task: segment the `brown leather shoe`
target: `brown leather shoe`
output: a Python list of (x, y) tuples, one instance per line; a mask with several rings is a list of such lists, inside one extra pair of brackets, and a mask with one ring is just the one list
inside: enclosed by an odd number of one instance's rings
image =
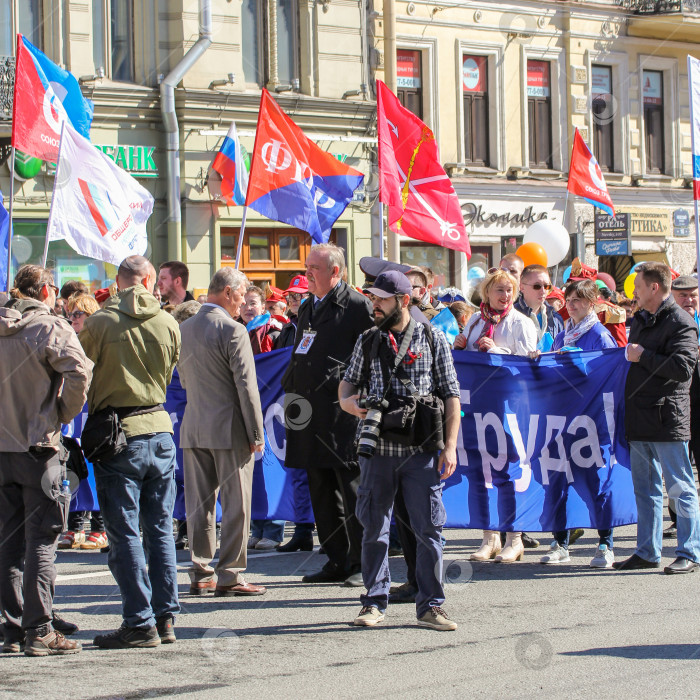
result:
[(212, 591), (216, 590), (216, 583), (213, 579), (206, 581), (197, 581), (191, 582), (189, 591), (190, 595), (203, 595)]
[(216, 597), (241, 595), (242, 596), (252, 596), (263, 595), (266, 591), (266, 587), (248, 583), (241, 579), (241, 582), (237, 584), (228, 586), (217, 586), (214, 593)]
[(79, 653), (82, 647), (80, 643), (75, 641), (66, 639), (62, 634), (54, 630), (44, 636), (34, 636), (30, 633), (27, 634), (24, 651), (26, 656), (42, 656), (72, 654)]

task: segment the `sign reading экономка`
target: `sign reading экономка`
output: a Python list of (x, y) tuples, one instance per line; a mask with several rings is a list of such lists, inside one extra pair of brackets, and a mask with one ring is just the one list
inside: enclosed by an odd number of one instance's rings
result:
[(140, 178), (153, 178), (158, 177), (158, 171), (157, 166), (153, 158), (155, 147), (151, 146), (129, 145), (108, 145), (94, 144), (97, 149), (101, 151), (118, 165), (135, 177)]

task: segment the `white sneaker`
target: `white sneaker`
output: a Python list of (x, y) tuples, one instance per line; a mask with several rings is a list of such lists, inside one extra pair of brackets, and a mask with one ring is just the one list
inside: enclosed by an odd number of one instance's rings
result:
[(255, 550), (260, 551), (267, 551), (274, 550), (277, 545), (281, 543), (277, 542), (268, 538), (261, 538), (255, 545)]
[(606, 544), (600, 544), (594, 557), (590, 563), (590, 567), (603, 569), (612, 568), (614, 560), (614, 554), (613, 550), (608, 548)]
[(540, 559), (540, 563), (546, 564), (551, 563), (562, 563), (570, 561), (568, 549), (560, 546), (555, 540), (551, 545), (549, 551)]
[(262, 538), (255, 537), (251, 535), (248, 540), (247, 547), (249, 549), (255, 549), (256, 545), (260, 542)]

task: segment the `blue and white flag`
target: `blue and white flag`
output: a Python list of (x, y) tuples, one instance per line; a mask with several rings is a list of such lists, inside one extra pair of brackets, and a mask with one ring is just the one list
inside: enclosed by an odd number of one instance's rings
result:
[(0, 292), (8, 292), (7, 283), (8, 271), (7, 267), (8, 263), (8, 252), (10, 232), (10, 226), (9, 215), (3, 204), (3, 196), (0, 191)]

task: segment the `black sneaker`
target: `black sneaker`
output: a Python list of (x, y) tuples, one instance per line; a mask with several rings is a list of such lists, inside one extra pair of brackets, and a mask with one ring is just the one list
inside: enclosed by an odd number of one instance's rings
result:
[(124, 623), (120, 628), (112, 632), (96, 636), (93, 643), (99, 648), (108, 649), (151, 648), (160, 646), (161, 642), (156, 626), (145, 628), (127, 627)]
[(160, 617), (156, 618), (156, 629), (160, 638), (161, 643), (164, 644), (174, 643), (176, 640), (176, 636), (174, 632), (174, 618), (172, 614), (167, 614)]
[(54, 629), (64, 635), (71, 635), (77, 632), (79, 629), (78, 625), (69, 622), (64, 619), (55, 611), (52, 612), (52, 625)]

